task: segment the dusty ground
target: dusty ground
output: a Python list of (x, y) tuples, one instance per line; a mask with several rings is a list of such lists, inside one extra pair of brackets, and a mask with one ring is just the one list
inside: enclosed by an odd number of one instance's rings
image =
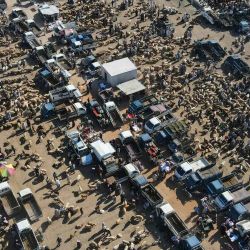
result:
[[(25, 161), (21, 161), (15, 175), (9, 179), (15, 193), (26, 187), (30, 187), (35, 195), (43, 211), (43, 217), (37, 222), (32, 225), (34, 230), (41, 229), (43, 233), (44, 239), (43, 244), (47, 245), (53, 250), (56, 245), (56, 239), (59, 235), (63, 239), (63, 243), (60, 249), (73, 249), (76, 245), (76, 240), (80, 239), (83, 244), (83, 250), (87, 247), (89, 242), (94, 238), (90, 238), (99, 231), (103, 222), (111, 228), (119, 217), (119, 200), (113, 205), (109, 199), (105, 200), (101, 203), (101, 208), (105, 210), (105, 214), (98, 214), (93, 212), (97, 202), (106, 198), (106, 190), (102, 187), (92, 194), (88, 196), (85, 201), (79, 203), (79, 197), (74, 197), (73, 191), (78, 190), (78, 184), (85, 190), (89, 190), (88, 184), (96, 180), (96, 176), (93, 170), (88, 168), (78, 170), (70, 178), (74, 181), (80, 172), (84, 177), (75, 185), (69, 186), (64, 178), (61, 182), (62, 186), (59, 197), (65, 203), (69, 203), (83, 208), (84, 212), (84, 216), (79, 216), (79, 213), (66, 222), (61, 219), (53, 221), (49, 226), (47, 222), (47, 217), (53, 218), (54, 208), (55, 205), (53, 199), (47, 197), (48, 192), (45, 181), (37, 183), (33, 175), (32, 169), (24, 171), (20, 169)], [(188, 199), (179, 187), (176, 188), (176, 184), (171, 181), (171, 174), (169, 174), (164, 181), (156, 185), (157, 188), (163, 196), (173, 207), (190, 228), (194, 227), (195, 219), (191, 215), (193, 208), (197, 205), (197, 201)], [(137, 225), (130, 225), (123, 230), (130, 217), (135, 214), (143, 214), (138, 203), (138, 211), (129, 211), (121, 219), (120, 224), (112, 229), (112, 235), (122, 234), (122, 239), (127, 240), (131, 238), (131, 233), (135, 230), (140, 230), (145, 227), (149, 229), (152, 234), (144, 240), (148, 243), (153, 242), (157, 237), (159, 230), (156, 225), (148, 220)], [(36, 143), (37, 137), (28, 135), (28, 140), (32, 140), (32, 148), (26, 152), (38, 153), (43, 161), (43, 168), (47, 170), (47, 174), (52, 177), (52, 174), (55, 170), (58, 174), (67, 168), (68, 161), (56, 171), (52, 166), (55, 161), (55, 157), (48, 154), (46, 147), (47, 138), (55, 137), (54, 144), (59, 145), (65, 136), (56, 136), (51, 130), (41, 144)], [(208, 36), (212, 39), (219, 39), (224, 33), (225, 37), (221, 42), (222, 46), (230, 49), (234, 36), (229, 32), (221, 32), (214, 30), (207, 26), (195, 25), (193, 32), (193, 40), (200, 39)], [(205, 249), (225, 249), (216, 230), (214, 230), (209, 235), (202, 243)], [(6, 141), (18, 148), (16, 154), (20, 153), (23, 149), (19, 142), (20, 136), (10, 137), (13, 131), (11, 129), (6, 131), (2, 131), (0, 144), (1, 148)], [(87, 222), (97, 223), (91, 232), (81, 232), (75, 229), (75, 225), (87, 224)], [(195, 13), (194, 8), (189, 5), (186, 1), (182, 1), (179, 11), (183, 13), (187, 12), (191, 14)], [(114, 131), (110, 130), (103, 134), (103, 138), (106, 142), (116, 137), (120, 131)], [(178, 2), (173, 0), (165, 2), (161, 0), (156, 3), (161, 5), (178, 7)], [(171, 244), (165, 240), (161, 246), (150, 247), (150, 249), (167, 249)], [(82, 78), (75, 74), (70, 81), (76, 85), (83, 82)], [(181, 25), (176, 26), (176, 36), (183, 36), (184, 29)], [(110, 249), (121, 241), (119, 238), (107, 246), (102, 249)], [(225, 173), (231, 172), (231, 166), (224, 159), (225, 165), (224, 169)], [(135, 21), (129, 19), (122, 14), (118, 17), (122, 22)], [(155, 169), (146, 170), (142, 173), (150, 178)], [(11, 11), (14, 0), (8, 0), (8, 12)], [(245, 59), (249, 54), (249, 42), (245, 50)], [(42, 124), (49, 130), (51, 123), (47, 122)], [(30, 10), (25, 10), (30, 17), (35, 13)], [(68, 240), (70, 235), (76, 231), (74, 239)], [(175, 23), (178, 15), (169, 17)], [(97, 49), (97, 53), (102, 50), (107, 50), (107, 47), (102, 47)], [(47, 41), (47, 36), (41, 37), (42, 42)], [(191, 133), (199, 125), (193, 124)], [(14, 157), (9, 157), (8, 162), (13, 162)], [(149, 65), (137, 65), (142, 69)], [(34, 73), (27, 76), (32, 80)], [(182, 110), (181, 109), (176, 112), (177, 117)], [(65, 158), (64, 153), (58, 157)], [(5, 249), (12, 249), (11, 245)], [(87, 95), (82, 99), (87, 100)], [(127, 128), (127, 124), (122, 128), (123, 129)], [(122, 111), (126, 110), (122, 107), (120, 107)], [(245, 177), (247, 181), (249, 173)], [(32, 162), (31, 168), (35, 166)], [(164, 233), (159, 234), (164, 237)]]

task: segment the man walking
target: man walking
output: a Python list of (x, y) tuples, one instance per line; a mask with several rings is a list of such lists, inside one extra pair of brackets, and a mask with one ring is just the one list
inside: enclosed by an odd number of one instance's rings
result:
[(59, 247), (61, 245), (62, 239), (63, 238), (59, 237), (57, 239), (57, 246), (55, 247)]

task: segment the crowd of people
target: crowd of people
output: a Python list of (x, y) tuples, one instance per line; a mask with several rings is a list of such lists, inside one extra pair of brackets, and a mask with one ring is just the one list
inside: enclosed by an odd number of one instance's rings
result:
[[(177, 115), (186, 120), (190, 127), (190, 136), (194, 141), (195, 152), (199, 155), (203, 155), (218, 163), (221, 167), (242, 165), (241, 174), (249, 174), (248, 163), (250, 159), (250, 115), (249, 111), (250, 101), (249, 76), (236, 80), (232, 74), (224, 75), (214, 61), (201, 62), (195, 57), (188, 56), (193, 47), (193, 35), (196, 24), (195, 18), (187, 12), (178, 13), (177, 9), (170, 12), (165, 6), (159, 6), (153, 2), (137, 1), (113, 1), (109, 3), (98, 1), (78, 1), (70, 5), (58, 2), (61, 17), (64, 22), (75, 21), (77, 26), (83, 31), (92, 31), (95, 35), (98, 47), (94, 53), (101, 62), (128, 56), (135, 62), (139, 69), (139, 77), (146, 87), (146, 94), (155, 93), (158, 98), (166, 103)], [(47, 101), (48, 95), (41, 94), (34, 81), (34, 77), (40, 65), (29, 65), (29, 50), (23, 47), (21, 41), (21, 35), (9, 28), (9, 16), (3, 12), (1, 18), (1, 43), (9, 43), (10, 47), (6, 53), (0, 51), (0, 72), (1, 76), (0, 85), (0, 131), (8, 133), (8, 139), (18, 140), (19, 143), (6, 141), (0, 148), (0, 161), (12, 160), (15, 168), (19, 167), (24, 170), (33, 170), (35, 178), (47, 184), (46, 188), (57, 203), (54, 213), (55, 219), (63, 217), (69, 219), (76, 214), (80, 216), (84, 215), (84, 208), (75, 204), (67, 204), (60, 199), (60, 192), (66, 184), (71, 187), (72, 183), (79, 183), (77, 194), (82, 202), (92, 193), (98, 190), (103, 181), (102, 168), (97, 166), (96, 171), (101, 179), (89, 184), (87, 192), (80, 186), (82, 175), (72, 176), (78, 167), (79, 160), (68, 152), (62, 140), (54, 142), (50, 135), (58, 131), (61, 137), (65, 131), (56, 127), (51, 123), (48, 127), (38, 116), (41, 104)], [(91, 241), (89, 249), (96, 249), (105, 243), (123, 237), (119, 235), (113, 236), (113, 230), (107, 226), (104, 222), (100, 225), (89, 222), (76, 226), (76, 233), (70, 233), (69, 240), (75, 238), (78, 231), (85, 230), (90, 231), (94, 228), (99, 226), (101, 235), (99, 242)], [(121, 185), (109, 185), (109, 196), (115, 201), (119, 197), (121, 209), (125, 214), (128, 207), (135, 207), (138, 198), (135, 191), (133, 199), (127, 199)], [(72, 128), (77, 128), (83, 135), (87, 142), (97, 136), (102, 138), (105, 131), (97, 132), (92, 121), (88, 120), (84, 123), (72, 122)], [(56, 157), (53, 164), (54, 172), (50, 174), (45, 163), (47, 161), (32, 149), (34, 144), (46, 144), (47, 153), (51, 155), (58, 153), (61, 157)], [(231, 47), (225, 48), (229, 53), (239, 53), (243, 56), (246, 52), (246, 36), (243, 35), (232, 41)], [(158, 173), (152, 181), (163, 180), (173, 168), (173, 163), (169, 160), (159, 163)], [(134, 242), (140, 242), (149, 235), (147, 231), (138, 231), (134, 241), (123, 241), (120, 245), (132, 250), (137, 249)], [(197, 226), (208, 224), (212, 229), (213, 225), (206, 211), (198, 212)], [(70, 58), (71, 62), (75, 62), (80, 56), (60, 44), (60, 50)], [(221, 227), (223, 233), (231, 232), (234, 228), (234, 224), (227, 219)], [(82, 80), (91, 98), (92, 92), (90, 81)], [(184, 36), (176, 36), (175, 32), (180, 24)], [(76, 238), (76, 246), (79, 250), (85, 243)], [(121, 150), (114, 140), (110, 141), (117, 150), (118, 158)], [(97, 214), (105, 213), (98, 204), (94, 209)], [(52, 33), (47, 27), (43, 37), (52, 37)], [(56, 240), (56, 248), (62, 245), (62, 239), (60, 235)], [(139, 214), (130, 219), (143, 221)], [(149, 249), (160, 242), (156, 241), (148, 245)], [(54, 222), (49, 216), (46, 223), (50, 224)], [(78, 68), (73, 68), (74, 74), (79, 73)], [(7, 222), (5, 217), (1, 223), (5, 226)], [(201, 40), (206, 40), (209, 36), (204, 36)], [(43, 249), (51, 249), (46, 244)], [(226, 39), (222, 36), (221, 43)], [(131, 122), (131, 129), (135, 124)], [(180, 240), (173, 238), (173, 242)]]

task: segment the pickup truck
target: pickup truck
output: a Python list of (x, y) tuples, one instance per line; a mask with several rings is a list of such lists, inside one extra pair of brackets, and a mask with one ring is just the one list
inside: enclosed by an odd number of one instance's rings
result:
[(87, 104), (87, 108), (90, 113), (95, 118), (98, 123), (100, 127), (104, 128), (109, 124), (109, 120), (108, 120), (107, 116), (102, 107), (97, 101), (98, 100), (93, 99)]
[(16, 223), (17, 239), (21, 243), (22, 247), (22, 249), (27, 250), (39, 250), (40, 248), (38, 241), (34, 233), (30, 224), (27, 219), (25, 219)]
[(63, 87), (62, 87), (49, 91), (49, 98), (51, 102), (55, 104), (56, 103), (62, 103), (66, 101), (67, 100), (73, 99), (74, 100), (78, 100), (80, 99), (82, 95), (79, 90), (78, 88), (77, 88), (73, 85), (68, 85)]
[(11, 13), (11, 15), (10, 15), (12, 19), (14, 18), (27, 19), (27, 16), (25, 12), (20, 8), (14, 8)]
[(15, 214), (19, 211), (20, 207), (20, 205), (14, 195), (10, 186), (8, 182), (3, 182), (1, 183), (0, 184), (0, 198), (3, 208), (8, 216), (11, 216)]
[(242, 181), (239, 181), (236, 175), (232, 173), (228, 175), (217, 179), (206, 184), (205, 187), (206, 192), (211, 196), (215, 197), (216, 196), (223, 192), (228, 191), (232, 191), (241, 188), (243, 185)]
[(36, 76), (35, 80), (37, 84), (42, 90), (47, 91), (55, 88), (62, 84), (60, 82), (46, 67), (45, 67), (38, 71), (38, 72)]
[(159, 115), (152, 118), (147, 121), (146, 122), (144, 125), (144, 129), (147, 133), (151, 134), (159, 130), (164, 127), (168, 124), (172, 123), (172, 122), (176, 121), (176, 118), (171, 114), (171, 110), (167, 110)]
[(182, 238), (179, 244), (178, 249), (183, 250), (204, 250), (204, 248), (202, 246), (200, 240), (194, 235), (190, 234)]
[(203, 248), (200, 241), (199, 241), (195, 235), (189, 233), (189, 231), (186, 225), (178, 215), (170, 204), (168, 203), (163, 202), (162, 204), (157, 205), (155, 209), (156, 217), (160, 220), (159, 222), (164, 224), (164, 225), (168, 230), (171, 234), (171, 236), (174, 236), (180, 239), (181, 239), (179, 243), (176, 247), (177, 249), (184, 250), (202, 250)]
[(140, 99), (134, 101), (129, 105), (128, 112), (133, 114), (137, 114), (142, 110), (145, 108), (159, 103), (159, 100), (153, 95), (149, 95), (151, 96), (146, 96)]
[(201, 157), (196, 160), (190, 162), (188, 161), (183, 162), (179, 164), (178, 165), (175, 171), (174, 176), (178, 181), (181, 181), (191, 174), (196, 172), (197, 171), (202, 169), (206, 169), (212, 167), (213, 165), (207, 161), (204, 157)]
[(73, 69), (73, 65), (72, 64), (69, 60), (64, 54), (60, 53), (61, 54), (57, 54), (53, 55), (53, 59), (63, 68), (67, 70), (69, 70)]
[(126, 130), (128, 131), (124, 131), (119, 134), (119, 140), (120, 140), (122, 145), (125, 149), (128, 155), (132, 161), (141, 157), (142, 153), (142, 152), (138, 144), (134, 138), (130, 130)]
[(112, 88), (108, 87), (109, 88), (106, 88), (102, 90), (101, 89), (98, 93), (98, 96), (102, 103), (107, 103), (105, 102), (112, 101), (113, 99), (113, 92)]
[(210, 60), (218, 61), (222, 59), (226, 54), (224, 50), (217, 41), (213, 40), (207, 40), (205, 41), (198, 41), (195, 45), (195, 47), (193, 51), (195, 55), (198, 55), (200, 59), (207, 60), (212, 59)]
[(42, 218), (42, 211), (35, 198), (32, 192), (29, 188), (25, 188), (18, 193), (19, 195), (19, 200), (26, 212), (30, 221), (33, 222), (37, 221), (41, 216)]
[(35, 49), (37, 47), (41, 45), (37, 38), (34, 34), (33, 32), (29, 31), (30, 32), (25, 32), (24, 35), (24, 41), (28, 44), (31, 49)]
[(28, 19), (24, 22), (26, 22), (29, 32), (30, 31), (37, 36), (41, 35), (42, 30), (41, 29), (33, 19)]
[(159, 192), (157, 191), (153, 185), (148, 183), (147, 179), (142, 175), (136, 175), (135, 177), (131, 179), (131, 182), (132, 184), (143, 198), (147, 201), (148, 205), (154, 208), (156, 206), (162, 203), (163, 202), (163, 198)]
[(242, 188), (231, 192), (230, 191), (226, 191), (218, 195), (214, 200), (214, 204), (216, 207), (218, 211), (222, 211), (226, 209), (230, 206), (237, 203), (241, 202), (245, 202), (250, 200), (250, 193), (244, 188)]
[(223, 172), (218, 169), (219, 168), (215, 166), (207, 169), (201, 169), (191, 174), (184, 179), (184, 183), (186, 190), (186, 191), (191, 192), (195, 190), (199, 189), (203, 190), (204, 185), (209, 182), (219, 178), (222, 177)]
[(44, 65), (45, 63), (49, 58), (49, 57), (46, 52), (44, 47), (43, 46), (39, 46), (35, 48), (35, 55), (37, 59), (41, 65)]
[(45, 64), (46, 67), (48, 68), (50, 72), (54, 74), (57, 79), (61, 79), (62, 78), (67, 82), (71, 76), (71, 73), (60, 65), (55, 59), (51, 58), (52, 59), (47, 60)]
[(235, 221), (239, 221), (248, 218), (250, 218), (250, 201), (244, 201), (246, 202), (241, 202), (236, 204), (229, 208), (229, 210), (228, 217)]
[(87, 113), (87, 110), (83, 104), (79, 102), (76, 103), (72, 104), (65, 104), (65, 103), (54, 105), (56, 104), (50, 103), (44, 103), (41, 107), (41, 114), (43, 118), (48, 118), (54, 116), (56, 113), (60, 121), (68, 120), (73, 118), (78, 117)]
[(232, 55), (228, 56), (222, 65), (225, 70), (228, 71), (234, 75), (235, 77), (240, 78), (244, 76), (249, 76), (250, 74), (250, 68), (248, 64), (238, 55)]
[(146, 133), (139, 135), (138, 141), (140, 146), (145, 152), (148, 158), (154, 163), (156, 163), (161, 156), (161, 154), (160, 150), (155, 144), (152, 137), (148, 134)]
[(110, 101), (106, 103), (105, 102), (104, 107), (105, 111), (110, 121), (110, 122), (114, 128), (118, 128), (122, 126), (124, 122), (123, 119), (122, 115), (121, 115), (119, 110), (115, 103), (112, 101)]
[[(108, 170), (106, 166), (104, 168), (106, 175), (106, 180), (111, 181), (117, 183), (122, 183), (128, 180), (131, 182), (131, 178), (132, 179), (140, 174), (140, 170), (137, 167), (137, 166), (131, 163), (124, 165), (126, 166), (119, 167), (119, 165), (114, 160), (114, 163), (112, 167), (108, 167)], [(115, 178), (109, 178), (110, 176)], [(112, 172), (110, 171), (111, 169), (112, 171)], [(108, 172), (108, 176), (107, 174)]]
[(163, 203), (155, 207), (156, 216), (162, 221), (165, 227), (170, 231), (171, 235), (171, 236), (182, 237), (188, 234), (188, 229), (186, 225), (183, 221), (178, 215), (173, 208), (169, 203)]
[(179, 139), (184, 137), (182, 136), (185, 136), (188, 130), (188, 126), (186, 122), (183, 120), (180, 121), (175, 121), (169, 124), (168, 124), (156, 133), (155, 136), (156, 142), (161, 145), (168, 146), (171, 151), (170, 146), (169, 144), (175, 139)]
[(67, 121), (71, 119), (80, 117), (81, 116), (86, 115), (87, 111), (86, 107), (82, 104), (82, 103), (78, 102), (71, 105), (67, 105), (69, 106), (64, 105), (64, 107), (58, 110), (57, 111), (57, 115), (59, 120), (62, 121)]
[(144, 122), (155, 116), (159, 115), (164, 112), (167, 111), (168, 107), (167, 109), (166, 105), (162, 104), (154, 104), (156, 105), (152, 105), (145, 108), (138, 113), (140, 114), (137, 114), (137, 116), (139, 120), (140, 121)]
[(77, 156), (79, 160), (81, 166), (86, 166), (92, 164), (93, 160), (92, 154), (84, 141), (79, 131), (68, 131), (66, 134), (67, 137), (69, 142), (69, 146), (74, 152)]

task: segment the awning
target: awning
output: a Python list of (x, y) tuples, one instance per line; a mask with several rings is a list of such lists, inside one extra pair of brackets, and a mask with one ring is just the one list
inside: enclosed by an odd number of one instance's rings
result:
[(145, 86), (140, 82), (136, 79), (134, 79), (120, 84), (116, 86), (120, 89), (125, 95), (130, 95), (141, 91), (145, 89)]
[(59, 14), (59, 10), (55, 5), (51, 5), (45, 4), (43, 6), (39, 8), (40, 13), (43, 15), (51, 16), (53, 15), (57, 15)]

